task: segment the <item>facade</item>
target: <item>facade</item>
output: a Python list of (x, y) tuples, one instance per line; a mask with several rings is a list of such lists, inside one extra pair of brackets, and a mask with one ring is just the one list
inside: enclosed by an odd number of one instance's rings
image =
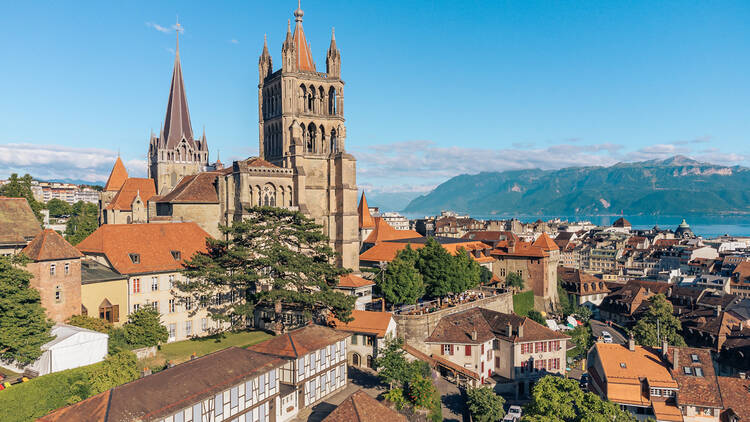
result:
[(397, 230), (410, 230), (410, 225), (409, 220), (398, 212), (383, 212), (380, 216), (387, 223), (391, 226)]
[(101, 209), (102, 220), (102, 224), (120, 224), (143, 223), (148, 222), (148, 202), (156, 193), (153, 179), (145, 178), (127, 178), (108, 203)]
[(33, 275), (30, 285), (40, 292), (41, 304), (45, 310), (48, 318), (58, 323), (64, 323), (70, 316), (81, 314), (81, 260), (82, 254), (54, 230), (46, 229), (36, 236), (21, 252), (32, 260), (25, 269)]
[(348, 295), (354, 296), (356, 297), (355, 308), (357, 310), (364, 310), (367, 304), (372, 303), (372, 288), (375, 284), (374, 282), (353, 274), (347, 274), (342, 276), (341, 276), (338, 284), (334, 290), (340, 291)]
[(391, 313), (385, 312), (376, 312), (360, 310), (354, 310), (351, 315), (352, 321), (345, 323), (334, 319), (332, 325), (336, 330), (352, 334), (347, 340), (347, 363), (351, 366), (373, 368), (373, 359), (377, 357), (380, 350), (386, 347), (386, 342), (396, 337), (397, 325)]
[[(128, 299), (128, 277), (117, 272), (111, 268), (91, 259), (82, 259), (81, 264), (81, 313), (88, 316), (101, 318), (116, 326), (120, 326), (127, 321)], [(123, 315), (119, 315), (122, 309)]]
[(17, 253), (23, 249), (33, 239), (42, 231), (41, 226), (30, 206), (25, 198), (10, 198), (0, 196), (0, 255), (12, 255)]
[(583, 272), (577, 269), (562, 267), (558, 267), (558, 275), (561, 281), (561, 285), (568, 295), (570, 301), (578, 306), (587, 306), (593, 311), (601, 304), (610, 291), (604, 281), (592, 275)]

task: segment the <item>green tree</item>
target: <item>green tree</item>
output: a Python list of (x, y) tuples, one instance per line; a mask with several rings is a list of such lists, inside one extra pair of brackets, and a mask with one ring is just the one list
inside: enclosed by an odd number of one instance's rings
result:
[(584, 393), (576, 380), (553, 376), (544, 376), (533, 387), (530, 402), (525, 406), (522, 421), (527, 422), (633, 422), (637, 420), (629, 413), (620, 409), (618, 405), (611, 402), (602, 400), (599, 396), (592, 393)]
[(454, 264), (453, 256), (441, 245), (433, 238), (429, 238), (424, 247), (418, 250), (419, 256), (417, 263), (417, 269), (422, 276), (429, 295), (435, 297), (441, 297), (453, 292), (453, 287), (451, 278), (454, 274), (453, 268)]
[(50, 331), (53, 323), (47, 319), (41, 303), (39, 292), (30, 286), (32, 274), (18, 267), (26, 264), (27, 259), (22, 256), (11, 257), (5, 256), (0, 256), (0, 328), (0, 360), (14, 360), (24, 364), (35, 361), (42, 353), (41, 346), (51, 340)]
[(426, 409), (431, 408), (434, 398), (436, 390), (434, 385), (431, 379), (425, 377), (420, 374), (410, 380), (407, 385), (407, 394), (411, 402), (417, 407)]
[(679, 333), (682, 328), (680, 320), (673, 315), (673, 307), (663, 294), (657, 294), (649, 299), (649, 307), (633, 328), (633, 335), (638, 344), (646, 346), (661, 346), (660, 342), (666, 339), (671, 345), (680, 346), (684, 346), (685, 342), (683, 338)]
[(32, 210), (39, 221), (43, 221), (43, 217), (40, 211), (44, 208), (43, 204), (35, 200), (31, 188), (33, 179), (28, 173), (19, 179), (18, 174), (14, 173), (13, 172), (5, 185), (0, 186), (0, 196), (19, 198), (26, 198)]
[(88, 329), (104, 333), (108, 333), (112, 328), (112, 324), (105, 320), (100, 318), (93, 317), (81, 315), (72, 315), (66, 322), (71, 325)]
[(491, 422), (498, 421), (505, 416), (504, 407), (505, 400), (494, 392), (490, 387), (482, 387), (467, 389), (467, 405), (472, 417), (472, 421), (483, 422)]
[(377, 281), (378, 286), (388, 302), (394, 305), (407, 304), (413, 304), (424, 295), (425, 291), (424, 283), (421, 275), (415, 267), (418, 257), (417, 253), (408, 244), (407, 247), (399, 252), (395, 258), (388, 264), (382, 277)]
[(92, 372), (89, 379), (91, 387), (90, 393), (91, 395), (100, 393), (109, 389), (137, 379), (140, 376), (137, 368), (137, 357), (131, 352), (127, 351), (124, 351), (108, 356), (101, 366), (97, 366)]
[(378, 372), (378, 377), (383, 381), (387, 383), (392, 387), (395, 385), (401, 385), (407, 382), (410, 378), (411, 371), (409, 367), (410, 365), (406, 359), (403, 347), (404, 342), (402, 338), (397, 337), (387, 341), (384, 349), (380, 351), (374, 361), (374, 367)]
[(492, 280), (493, 276), (493, 274), (490, 270), (483, 266), (480, 266), (480, 284), (484, 284), (488, 283)]
[(510, 288), (515, 291), (520, 291), (524, 289), (524, 285), (525, 283), (521, 275), (515, 272), (510, 272), (506, 277), (505, 282), (506, 286)]
[(64, 215), (71, 215), (72, 211), (72, 206), (66, 202), (56, 198), (53, 198), (47, 202), (47, 208), (51, 217), (60, 217)]
[(65, 233), (67, 241), (74, 245), (78, 244), (92, 233), (98, 228), (98, 207), (94, 204), (79, 201), (72, 206), (71, 217), (68, 221)]
[(575, 347), (567, 352), (567, 356), (572, 357), (577, 357), (586, 354), (591, 346), (592, 346), (594, 341), (591, 328), (589, 324), (583, 324), (585, 325), (580, 325), (568, 332)]
[[(213, 320), (230, 322), (232, 326), (244, 326), (246, 319), (252, 316), (255, 307), (261, 304), (272, 306), (285, 303), (294, 304), (309, 314), (330, 310), (337, 319), (346, 322), (350, 321), (355, 298), (333, 290), (339, 278), (346, 270), (333, 265), (335, 254), (329, 245), (329, 240), (322, 232), (322, 227), (299, 212), (273, 207), (250, 207), (244, 219), (229, 226), (219, 226), (224, 235), (219, 239), (207, 239), (207, 252), (197, 254), (185, 263), (187, 280), (176, 285), (182, 300), (188, 299), (206, 309)], [(231, 294), (235, 299), (221, 305), (215, 305), (212, 299), (218, 294)], [(284, 323), (280, 314), (273, 322), (283, 327)]]
[(123, 327), (126, 341), (134, 348), (155, 346), (168, 340), (168, 331), (166, 327), (161, 324), (159, 312), (150, 307), (144, 307), (128, 315), (128, 321)]
[(456, 255), (452, 259), (450, 270), (451, 289), (452, 293), (461, 293), (467, 290), (475, 288), (479, 285), (482, 267), (470, 255), (464, 248), (458, 248)]
[(529, 310), (527, 316), (534, 321), (546, 327), (546, 322), (544, 318), (541, 313), (541, 312), (534, 310)]
[(593, 314), (592, 311), (588, 307), (584, 306), (578, 306), (575, 313), (579, 320), (583, 321), (584, 323), (588, 322), (591, 318)]
[(562, 280), (559, 276), (557, 282), (557, 287), (559, 302), (559, 308), (562, 313), (566, 316), (571, 314), (575, 311), (571, 305), (571, 302), (567, 292), (562, 286)]

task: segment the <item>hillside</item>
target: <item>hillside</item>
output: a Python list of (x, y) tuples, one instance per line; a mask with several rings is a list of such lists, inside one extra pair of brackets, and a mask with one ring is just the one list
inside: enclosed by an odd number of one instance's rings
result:
[(484, 173), (456, 176), (440, 185), (428, 194), (420, 196), (411, 201), (404, 211), (408, 213), (433, 214), (443, 210), (450, 210), (478, 215), (512, 214), (517, 215), (600, 215), (625, 213), (630, 215), (645, 214), (677, 215), (690, 214), (749, 213), (750, 209), (750, 168), (736, 166), (725, 166), (703, 163), (681, 156), (677, 156), (664, 160), (655, 160), (632, 163), (619, 163), (609, 167), (574, 167), (557, 170), (543, 170), (535, 169)]

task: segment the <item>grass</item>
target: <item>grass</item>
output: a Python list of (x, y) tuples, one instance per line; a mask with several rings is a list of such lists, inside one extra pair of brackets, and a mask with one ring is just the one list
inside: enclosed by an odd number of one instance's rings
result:
[(21, 374), (17, 373), (5, 368), (1, 367), (0, 368), (0, 374), (4, 376), (5, 376), (5, 380), (2, 382), (4, 382), (16, 379), (16, 378), (20, 377)]
[(534, 309), (534, 292), (530, 290), (528, 291), (516, 294), (513, 297), (513, 307), (515, 313), (521, 316), (527, 316), (529, 311)]

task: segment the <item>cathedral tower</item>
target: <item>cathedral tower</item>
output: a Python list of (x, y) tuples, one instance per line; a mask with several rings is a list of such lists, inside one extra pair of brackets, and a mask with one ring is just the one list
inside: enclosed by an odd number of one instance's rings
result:
[(341, 59), (333, 31), (326, 59), (326, 73), (317, 71), (302, 25), (304, 13), (299, 6), (294, 13), (295, 25), (293, 33), (289, 22), (281, 53), (282, 67), (274, 71), (266, 42), (259, 60), (259, 149), (261, 157), (277, 166), (294, 169), (297, 200), (301, 211), (324, 226), (324, 232), (328, 235), (335, 250), (340, 256), (340, 265), (357, 270), (359, 246), (357, 212), (356, 159), (345, 151), (344, 83), (341, 79)]
[(178, 28), (174, 67), (164, 124), (159, 137), (151, 134), (148, 157), (149, 157), (148, 176), (154, 180), (157, 194), (162, 195), (169, 192), (179, 181), (183, 176), (192, 175), (203, 171), (208, 165), (209, 154), (205, 134), (205, 130), (200, 139), (194, 139), (184, 86), (179, 53), (179, 23)]

